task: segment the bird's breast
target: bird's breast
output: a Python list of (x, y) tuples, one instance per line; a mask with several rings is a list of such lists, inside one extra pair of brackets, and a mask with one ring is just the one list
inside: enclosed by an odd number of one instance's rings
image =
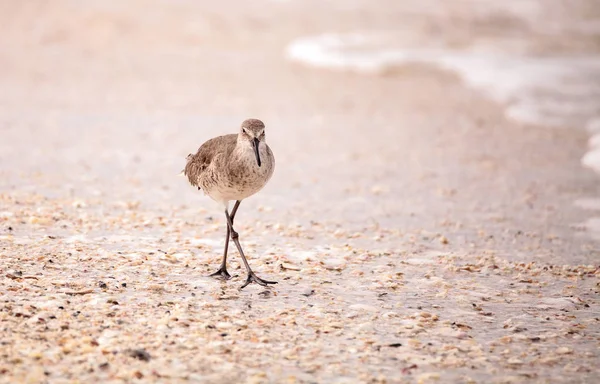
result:
[(227, 170), (227, 177), (216, 185), (220, 195), (224, 196), (228, 196), (230, 200), (241, 200), (254, 194), (263, 188), (272, 176), (274, 168), (274, 159), (272, 154), (265, 144), (259, 147), (259, 153), (261, 160), (261, 165), (259, 166), (254, 152), (252, 148), (242, 148), (233, 152), (225, 167)]

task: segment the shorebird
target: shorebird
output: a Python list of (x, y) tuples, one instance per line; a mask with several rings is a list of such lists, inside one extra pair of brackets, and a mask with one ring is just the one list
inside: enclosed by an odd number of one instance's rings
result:
[[(242, 122), (239, 133), (226, 135), (213, 138), (202, 144), (196, 153), (187, 155), (187, 163), (183, 172), (191, 184), (203, 192), (215, 201), (223, 204), (227, 226), (223, 258), (220, 268), (209, 276), (231, 279), (226, 267), (229, 239), (233, 240), (240, 254), (248, 274), (246, 281), (240, 289), (253, 282), (265, 286), (278, 282), (260, 279), (252, 270), (245, 256), (239, 241), (239, 234), (234, 229), (233, 224), (236, 213), (242, 200), (252, 196), (263, 188), (272, 176), (275, 164), (273, 153), (265, 141), (265, 126), (263, 122), (257, 119), (248, 119)], [(230, 214), (229, 212), (229, 201), (236, 201)]]

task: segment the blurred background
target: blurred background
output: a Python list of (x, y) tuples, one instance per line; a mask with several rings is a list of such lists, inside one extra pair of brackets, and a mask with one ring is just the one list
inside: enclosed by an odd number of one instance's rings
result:
[[(394, 244), (407, 233), (431, 242), (431, 247), (496, 249), (510, 259), (540, 259), (568, 262), (597, 262), (600, 236), (600, 183), (598, 178), (600, 141), (594, 133), (600, 126), (600, 6), (596, 0), (508, 0), (501, 2), (480, 0), (334, 1), (290, 0), (224, 1), (161, 0), (143, 1), (69, 0), (19, 2), (0, 1), (0, 188), (6, 193), (38, 193), (49, 197), (96, 198), (108, 202), (137, 201), (141, 206), (165, 216), (175, 208), (191, 217), (218, 213), (219, 208), (176, 176), (184, 165), (186, 155), (212, 136), (236, 132), (242, 120), (253, 116), (267, 123), (267, 139), (278, 161), (275, 175), (264, 191), (246, 202), (245, 218), (288, 223), (321, 223), (327, 228), (363, 232), (365, 242)], [(386, 228), (396, 235), (371, 237), (368, 232)]]

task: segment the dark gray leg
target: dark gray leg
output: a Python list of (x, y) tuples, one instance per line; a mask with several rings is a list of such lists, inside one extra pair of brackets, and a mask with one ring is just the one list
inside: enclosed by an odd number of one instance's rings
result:
[[(225, 213), (228, 225), (231, 232), (231, 236), (242, 258), (244, 264), (247, 270), (248, 274), (246, 282), (239, 288), (242, 289), (248, 285), (253, 282), (263, 286), (267, 286), (269, 284), (275, 284), (278, 282), (264, 280), (258, 277), (251, 269), (244, 254), (239, 241), (239, 234), (234, 230), (233, 225), (233, 217), (229, 215), (228, 211), (225, 209)], [(232, 212), (234, 215), (239, 202), (239, 201), (238, 201)]]
[[(226, 267), (226, 263), (230, 236), (230, 227), (227, 223), (226, 238), (224, 248), (224, 252), (222, 262), (219, 269), (214, 273), (208, 276), (215, 277), (219, 277), (227, 280), (231, 278), (231, 276), (228, 272)], [(241, 201), (236, 201), (232, 211), (231, 217), (232, 223), (234, 218)]]

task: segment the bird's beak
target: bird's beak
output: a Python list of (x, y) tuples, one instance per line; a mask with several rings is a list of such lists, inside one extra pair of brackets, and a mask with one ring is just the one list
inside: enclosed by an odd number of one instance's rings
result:
[(257, 163), (260, 168), (261, 165), (261, 161), (259, 153), (259, 144), (260, 142), (258, 138), (254, 138), (253, 140), (253, 144), (255, 152)]

